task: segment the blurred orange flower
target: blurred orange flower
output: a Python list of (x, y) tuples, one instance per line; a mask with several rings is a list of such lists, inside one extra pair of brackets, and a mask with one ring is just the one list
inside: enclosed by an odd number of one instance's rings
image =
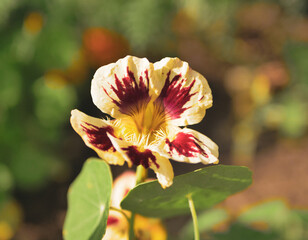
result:
[(86, 56), (93, 66), (96, 67), (110, 63), (128, 54), (129, 50), (129, 46), (128, 42), (124, 37), (117, 33), (103, 28), (89, 28), (84, 32), (83, 39), (83, 45)]

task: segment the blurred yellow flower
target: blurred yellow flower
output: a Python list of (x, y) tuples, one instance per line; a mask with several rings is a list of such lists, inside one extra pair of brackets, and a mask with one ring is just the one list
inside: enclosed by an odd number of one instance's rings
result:
[(167, 239), (167, 235), (166, 230), (159, 219), (156, 219), (146, 218), (140, 215), (136, 215), (135, 218), (135, 234), (138, 240), (163, 240)]
[(268, 78), (266, 75), (258, 74), (260, 75), (256, 75), (252, 83), (251, 88), (251, 96), (255, 104), (258, 106), (266, 104), (270, 99), (271, 98), (270, 89), (270, 83)]
[(22, 220), (22, 210), (18, 203), (14, 200), (8, 200), (10, 201), (5, 201), (1, 203), (0, 210), (0, 240), (8, 240), (13, 238)]
[(34, 35), (35, 35), (40, 32), (43, 25), (43, 16), (38, 12), (32, 12), (28, 14), (24, 21), (24, 29), (25, 29), (27, 33)]
[(0, 221), (0, 240), (8, 240), (12, 238), (13, 236), (13, 231), (9, 224), (3, 221)]
[(83, 139), (87, 146), (95, 150), (100, 157), (109, 163), (123, 165), (125, 161), (130, 165), (141, 165), (146, 168), (150, 168), (154, 170), (159, 181), (163, 188), (170, 186), (173, 181), (174, 174), (169, 159), (182, 162), (211, 164), (218, 163), (218, 146), (208, 138), (200, 133), (191, 129), (179, 127), (200, 122), (203, 118), (207, 108), (212, 107), (212, 98), (211, 91), (205, 78), (200, 74), (190, 68), (188, 64), (177, 58), (165, 58), (153, 64), (144, 58), (128, 56), (113, 63), (99, 68), (95, 74), (92, 83), (91, 92), (94, 103), (101, 111), (110, 115), (115, 120), (104, 120), (91, 117), (77, 110), (72, 110), (71, 123), (74, 129)]

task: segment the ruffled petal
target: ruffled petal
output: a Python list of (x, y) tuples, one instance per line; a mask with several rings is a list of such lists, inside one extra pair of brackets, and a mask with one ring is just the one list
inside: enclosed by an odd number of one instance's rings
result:
[(129, 166), (136, 165), (136, 166), (141, 165), (145, 168), (149, 168), (153, 169), (156, 174), (157, 178), (159, 182), (163, 188), (169, 187), (173, 183), (173, 179), (174, 175), (172, 166), (168, 158), (162, 156), (158, 153), (150, 150), (151, 149), (141, 149), (137, 146), (129, 142), (114, 138), (113, 136), (109, 135), (111, 142), (118, 152), (122, 153)]
[(184, 62), (177, 58), (165, 58), (160, 61), (155, 63), (154, 64), (155, 73), (160, 81), (164, 81), (164, 85), (158, 97), (155, 101), (156, 104), (161, 104), (165, 110), (167, 117), (172, 120), (172, 124), (179, 126), (184, 126), (198, 123), (203, 119), (206, 109), (212, 106), (212, 94), (206, 79), (200, 74), (190, 68), (187, 62)]
[(153, 154), (156, 158), (156, 160), (155, 164), (151, 164), (150, 167), (151, 168), (153, 169), (155, 173), (159, 183), (161, 184), (162, 188), (165, 188), (171, 186), (173, 182), (174, 174), (172, 166), (168, 158), (164, 157), (159, 154), (155, 152), (153, 152)]
[(154, 66), (145, 58), (139, 58), (131, 56), (124, 57), (116, 62), (102, 67), (97, 70), (92, 81), (91, 92), (94, 104), (102, 111), (116, 118), (123, 116), (123, 114), (130, 115), (140, 112), (150, 101), (152, 96), (157, 95), (161, 88), (163, 83), (155, 80), (157, 78), (153, 75), (154, 71)]
[(178, 127), (174, 127), (167, 131), (167, 135), (164, 140), (161, 140), (161, 143), (153, 147), (152, 150), (157, 152), (164, 156), (180, 162), (195, 163), (212, 164), (216, 164), (219, 162), (218, 157), (218, 146), (210, 139), (204, 135), (194, 130), (186, 128), (182, 129)]
[(114, 134), (114, 129), (110, 122), (100, 119), (89, 116), (75, 109), (71, 113), (71, 117), (70, 121), (73, 128), (82, 138), (87, 146), (93, 149), (98, 155), (101, 158), (110, 164), (123, 165), (125, 161), (122, 155), (118, 152), (117, 152), (109, 138), (108, 134), (116, 138)]

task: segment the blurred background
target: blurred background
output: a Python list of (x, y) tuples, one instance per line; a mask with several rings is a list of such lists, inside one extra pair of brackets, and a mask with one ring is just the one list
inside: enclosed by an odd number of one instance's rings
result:
[[(303, 0), (246, 1), (242, 0), (81, 0), (0, 0), (0, 240), (16, 239), (20, 240), (61, 239), (61, 232), (66, 210), (66, 195), (69, 184), (75, 179), (86, 159), (97, 154), (85, 146), (79, 136), (74, 132), (69, 123), (70, 111), (75, 108), (98, 118), (103, 115), (92, 103), (90, 92), (91, 79), (96, 69), (129, 54), (148, 58), (152, 63), (166, 56), (177, 56), (206, 77), (213, 91), (214, 104), (201, 123), (193, 127), (213, 139), (220, 146), (220, 163), (250, 166), (254, 173), (254, 183), (249, 189), (227, 200), (216, 209), (218, 213), (204, 213), (205, 225), (202, 239), (308, 239), (308, 215), (306, 209), (308, 205), (308, 136), (308, 2)], [(177, 239), (179, 226), (184, 226), (187, 220), (172, 219), (166, 222), (171, 238)], [(202, 165), (188, 165), (173, 162), (176, 175), (202, 167)], [(112, 167), (115, 176), (126, 169), (118, 167)]]

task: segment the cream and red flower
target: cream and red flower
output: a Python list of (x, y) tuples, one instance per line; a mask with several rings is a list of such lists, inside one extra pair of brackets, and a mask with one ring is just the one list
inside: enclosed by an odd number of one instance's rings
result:
[[(163, 225), (159, 219), (150, 218), (146, 218), (139, 215), (135, 215), (135, 219), (134, 230), (136, 238), (140, 240), (150, 239), (153, 240), (167, 240), (167, 234), (166, 230)], [(128, 240), (129, 230), (129, 223), (124, 214), (128, 217), (132, 214), (128, 211), (121, 210), (123, 211), (123, 213), (110, 209), (107, 221), (107, 225), (106, 232), (102, 240)], [(111, 206), (117, 209), (121, 209), (120, 204), (122, 200), (131, 189), (135, 187), (136, 180), (136, 176), (135, 172), (130, 171), (126, 171), (115, 179), (113, 186), (111, 198)]]
[(186, 128), (179, 128), (184, 126), (198, 123), (203, 119), (206, 109), (212, 106), (212, 97), (210, 88), (205, 78), (200, 74), (190, 68), (188, 64), (177, 58), (165, 58), (153, 64), (145, 58), (140, 58), (128, 56), (113, 63), (99, 68), (95, 74), (92, 81), (91, 92), (94, 104), (103, 112), (109, 114), (114, 120), (104, 120), (91, 117), (77, 110), (72, 110), (71, 123), (74, 129), (83, 139), (87, 146), (95, 150), (100, 157), (109, 163), (122, 165), (126, 162), (130, 165), (141, 165), (146, 168), (150, 168), (154, 170), (161, 185), (165, 188), (172, 184), (174, 174), (169, 159), (182, 162), (197, 163), (201, 162), (205, 164), (218, 163), (218, 148), (216, 144), (199, 132)]

